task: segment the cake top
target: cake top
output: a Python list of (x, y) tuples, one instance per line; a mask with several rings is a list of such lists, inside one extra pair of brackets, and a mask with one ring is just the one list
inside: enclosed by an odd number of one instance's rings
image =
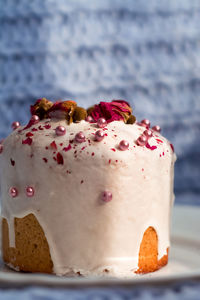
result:
[[(65, 101), (58, 101), (54, 103), (44, 98), (37, 100), (34, 105), (31, 105), (30, 110), (32, 115), (27, 125), (21, 127), (19, 122), (13, 122), (12, 127), (15, 132), (13, 136), (21, 136), (20, 145), (32, 145), (33, 139), (35, 144), (42, 145), (51, 149), (58, 150), (58, 146), (55, 137), (59, 137), (63, 136), (63, 141), (59, 140), (61, 145), (67, 139), (69, 145), (65, 145), (62, 150), (66, 152), (72, 148), (72, 144), (88, 143), (93, 149), (98, 151), (97, 142), (101, 142), (106, 137), (102, 145), (107, 145), (114, 152), (117, 150), (123, 151), (128, 150), (132, 150), (139, 147), (153, 151), (158, 148), (160, 157), (164, 156), (164, 152), (167, 148), (167, 152), (174, 152), (174, 147), (160, 134), (161, 128), (157, 125), (150, 128), (150, 120), (144, 119), (140, 122), (136, 122), (136, 119), (128, 102), (121, 100), (114, 100), (110, 102), (101, 102), (87, 109), (77, 106), (76, 102), (71, 100)], [(62, 163), (62, 158), (59, 151), (56, 158), (58, 163)], [(4, 146), (2, 141), (0, 144), (0, 153), (2, 153)], [(46, 130), (52, 129), (47, 134)], [(86, 148), (83, 144), (81, 148)], [(49, 145), (45, 145), (48, 141)], [(44, 138), (45, 142), (42, 141)]]

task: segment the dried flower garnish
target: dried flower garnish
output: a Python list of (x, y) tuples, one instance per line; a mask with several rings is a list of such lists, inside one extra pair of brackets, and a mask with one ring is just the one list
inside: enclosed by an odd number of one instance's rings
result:
[(80, 122), (81, 120), (85, 120), (87, 116), (87, 112), (84, 108), (80, 107), (76, 107), (73, 115), (73, 122)]
[(51, 107), (52, 107), (53, 103), (45, 98), (41, 98), (43, 99), (38, 99), (35, 103), (34, 105), (31, 105), (30, 110), (32, 115), (37, 115), (42, 119), (47, 117), (47, 113)]
[[(132, 124), (135, 123), (135, 118), (132, 114), (132, 109), (129, 104), (129, 103), (123, 100), (114, 100), (110, 102), (102, 102), (89, 108), (87, 111), (83, 108), (77, 106), (76, 102), (71, 100), (63, 101), (60, 100), (54, 103), (50, 101), (45, 98), (41, 98), (36, 101), (34, 105), (31, 105), (30, 109), (33, 116), (38, 116), (40, 120), (46, 118), (50, 118), (65, 119), (69, 125), (71, 122), (79, 122), (82, 120), (86, 120), (87, 117), (92, 118), (93, 121), (96, 122), (101, 118), (106, 119), (106, 122), (109, 123), (113, 121), (123, 121), (128, 124)], [(43, 129), (40, 124), (39, 129), (40, 130), (52, 128), (50, 124), (46, 124)], [(28, 124), (23, 130), (29, 128), (35, 123), (31, 120)]]
[(134, 115), (130, 115), (130, 116), (127, 121), (127, 124), (134, 124), (136, 120), (136, 117)]
[(123, 120), (126, 124), (131, 115), (132, 109), (129, 104), (129, 103), (123, 100), (114, 100), (111, 102), (101, 102), (97, 105), (88, 109), (87, 113), (92, 116), (92, 118), (96, 121), (98, 121), (98, 119), (102, 118), (106, 119), (107, 123), (109, 123), (113, 121), (118, 121)]
[(73, 122), (73, 116), (75, 109), (77, 106), (76, 102), (74, 101), (68, 100), (70, 101), (58, 101), (54, 103), (50, 109), (49, 108), (48, 115), (49, 117), (60, 118), (66, 119), (68, 123), (69, 124)]

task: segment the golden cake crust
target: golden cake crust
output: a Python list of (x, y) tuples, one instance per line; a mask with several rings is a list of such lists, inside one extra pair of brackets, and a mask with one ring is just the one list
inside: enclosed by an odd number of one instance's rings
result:
[(36, 218), (33, 214), (29, 214), (23, 218), (14, 218), (15, 237), (15, 241), (16, 247), (9, 247), (9, 238), (8, 225), (7, 220), (3, 217), (2, 224), (2, 240), (3, 260), (8, 264), (14, 268), (21, 270), (19, 271), (33, 272), (52, 273), (53, 265), (50, 254), (48, 243), (45, 236), (44, 232)]
[(138, 269), (135, 273), (146, 273), (153, 272), (159, 269), (167, 264), (168, 260), (168, 253), (169, 247), (167, 250), (167, 254), (163, 256), (159, 261), (158, 258), (158, 239), (157, 234), (154, 228), (153, 227), (149, 227), (145, 232), (140, 246), (139, 256)]

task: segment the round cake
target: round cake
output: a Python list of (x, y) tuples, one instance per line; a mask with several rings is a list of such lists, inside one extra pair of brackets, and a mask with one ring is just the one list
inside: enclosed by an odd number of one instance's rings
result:
[(59, 275), (78, 276), (102, 275), (111, 276), (134, 276), (135, 274), (152, 272), (167, 264), (170, 244), (170, 218), (174, 197), (173, 190), (175, 153), (172, 144), (160, 134), (160, 126), (151, 127), (148, 119), (137, 122), (127, 101), (115, 100), (108, 102), (101, 102), (86, 110), (80, 107), (73, 101), (58, 101), (54, 103), (42, 97), (31, 108), (31, 119), (25, 127), (16, 122), (12, 123), (13, 131), (0, 145), (0, 156), (2, 211), (2, 249), (4, 262), (13, 269), (22, 271), (52, 273)]

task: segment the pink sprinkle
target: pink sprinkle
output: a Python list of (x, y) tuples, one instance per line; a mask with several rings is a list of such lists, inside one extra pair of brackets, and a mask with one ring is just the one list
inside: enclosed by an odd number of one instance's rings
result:
[(109, 129), (104, 127), (103, 129), (104, 131)]
[(85, 146), (80, 149), (83, 150), (87, 147)]
[(107, 132), (106, 134), (105, 132), (104, 136), (108, 136)]
[(115, 160), (116, 164), (118, 161), (119, 160)]
[(74, 153), (75, 155), (77, 152), (77, 150), (75, 150)]
[(62, 154), (61, 155), (59, 151), (57, 154), (57, 163), (59, 164), (63, 164), (64, 162)]
[(117, 150), (115, 148), (111, 148), (111, 150), (115, 152)]
[(144, 168), (142, 168), (142, 171), (144, 171)]
[(46, 146), (45, 149), (48, 150), (48, 146)]
[(61, 146), (63, 146), (63, 143), (58, 144)]
[(115, 137), (117, 137), (116, 133), (114, 136)]
[(54, 160), (57, 161), (56, 157), (53, 157)]
[(63, 148), (63, 151), (67, 152), (68, 151), (72, 148), (70, 143), (68, 146)]
[(70, 133), (70, 135), (74, 135), (74, 133)]
[(162, 157), (161, 153), (160, 156), (161, 157)]
[(26, 137), (30, 137), (34, 135), (30, 132), (28, 132), (27, 134), (26, 132)]
[(46, 128), (44, 129), (50, 129), (51, 127), (51, 125), (50, 124), (46, 124), (44, 127)]
[(57, 146), (55, 141), (53, 141), (50, 145), (52, 149), (53, 149), (57, 150)]
[(164, 151), (163, 153), (163, 157), (165, 155)]
[(44, 130), (44, 127), (43, 129), (41, 125), (37, 128), (40, 130)]
[(48, 161), (48, 159), (47, 158), (43, 158), (44, 162), (47, 163)]
[(111, 163), (111, 159), (109, 159), (109, 165)]
[(157, 149), (157, 146), (150, 146), (148, 142), (146, 145), (146, 146), (148, 149), (153, 150)]
[(16, 165), (15, 164), (15, 162), (11, 157), (10, 161), (12, 166)]
[(73, 140), (68, 141), (70, 142), (71, 145), (73, 142)]
[(95, 154), (93, 151), (91, 155), (94, 156)]
[(38, 131), (38, 129), (36, 128), (32, 128), (33, 133), (34, 131)]
[(85, 180), (81, 180), (81, 185), (84, 181)]
[(22, 139), (22, 144), (24, 144), (31, 145), (32, 143), (32, 138), (28, 137), (27, 139), (23, 140)]

